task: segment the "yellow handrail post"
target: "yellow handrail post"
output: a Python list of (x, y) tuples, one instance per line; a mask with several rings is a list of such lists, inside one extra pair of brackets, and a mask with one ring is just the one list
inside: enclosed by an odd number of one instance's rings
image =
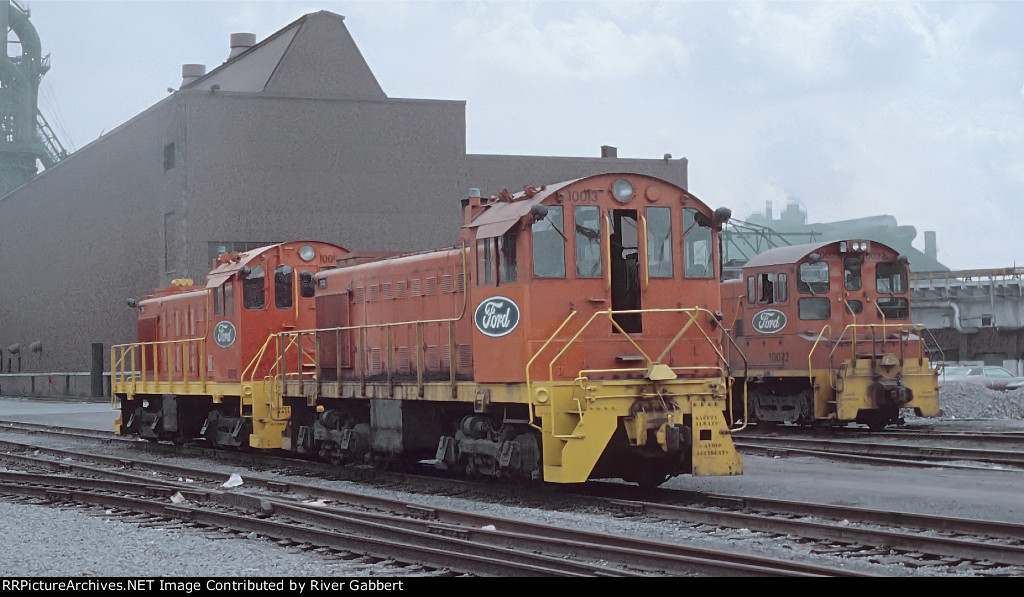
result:
[(451, 396), (453, 399), (458, 397), (458, 389), (456, 377), (456, 339), (455, 320), (448, 321), (449, 333), (449, 362), (450, 378)]
[(423, 344), (423, 322), (416, 322), (416, 355), (417, 377), (417, 384), (418, 396), (422, 398), (425, 394), (424, 378), (423, 363), (424, 365)]

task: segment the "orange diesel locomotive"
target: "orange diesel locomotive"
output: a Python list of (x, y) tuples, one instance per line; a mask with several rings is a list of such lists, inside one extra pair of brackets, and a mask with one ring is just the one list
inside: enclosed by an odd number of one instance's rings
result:
[[(875, 241), (843, 240), (777, 248), (759, 254), (746, 263), (740, 280), (730, 280), (722, 284), (723, 312), (749, 366), (747, 377), (736, 382), (749, 381), (749, 420), (766, 423), (831, 424), (863, 423), (876, 430), (901, 421), (900, 409), (912, 409), (919, 416), (938, 416), (938, 371), (928, 359), (923, 326), (911, 323), (907, 260), (891, 248)], [(734, 365), (741, 360), (736, 353)]]
[(281, 449), (332, 462), (425, 463), (462, 474), (573, 483), (610, 476), (653, 486), (676, 474), (737, 475), (743, 470), (727, 424), (731, 381), (714, 312), (720, 305), (717, 236), (729, 210), (713, 211), (682, 188), (647, 175), (605, 174), (486, 199), (475, 193), (463, 203), (463, 227), (455, 247), (334, 268), (315, 274), (315, 324), (308, 329), (282, 330), (269, 338), (252, 369), (268, 374), (241, 377), (241, 414), (251, 428), (250, 447)]
[(204, 287), (194, 287), (189, 279), (178, 280), (140, 300), (128, 300), (138, 311), (138, 342), (111, 348), (113, 399), (120, 399), (119, 433), (137, 434), (148, 439), (183, 442), (203, 435), (216, 445), (249, 446), (253, 416), (267, 417), (266, 405), (253, 400), (242, 380), (261, 380), (272, 373), (266, 359), (259, 359), (269, 335), (285, 330), (305, 329), (315, 325), (313, 274), (336, 265), (350, 252), (338, 246), (320, 242), (293, 242), (268, 246), (241, 253), (222, 253), (216, 260)]

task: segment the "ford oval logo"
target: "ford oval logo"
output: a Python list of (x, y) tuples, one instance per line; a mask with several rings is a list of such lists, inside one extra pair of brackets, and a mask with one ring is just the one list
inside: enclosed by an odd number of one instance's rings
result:
[(228, 348), (235, 342), (236, 336), (236, 327), (229, 321), (225, 320), (218, 323), (214, 329), (214, 339), (217, 345), (222, 348)]
[(767, 309), (759, 312), (754, 315), (751, 322), (753, 328), (758, 332), (766, 334), (777, 333), (781, 331), (787, 324), (787, 318), (784, 312), (775, 309)]
[(515, 302), (508, 298), (500, 296), (493, 296), (480, 303), (476, 309), (474, 317), (476, 327), (484, 334), (491, 337), (498, 337), (506, 335), (513, 331), (518, 325), (520, 317), (520, 311)]

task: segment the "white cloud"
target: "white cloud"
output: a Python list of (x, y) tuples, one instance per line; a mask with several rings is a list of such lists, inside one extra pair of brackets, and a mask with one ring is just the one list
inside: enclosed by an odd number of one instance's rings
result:
[(552, 18), (540, 14), (544, 6), (514, 4), (512, 9), (507, 8), (484, 15), (474, 14), (462, 19), (458, 28), (470, 49), (470, 58), (475, 64), (497, 72), (506, 72), (547, 82), (555, 80), (586, 81), (609, 79), (636, 78), (655, 70), (671, 69), (678, 73), (686, 69), (689, 55), (684, 43), (673, 36), (644, 29), (635, 31), (623, 28), (621, 22), (586, 11), (574, 12), (564, 17)]

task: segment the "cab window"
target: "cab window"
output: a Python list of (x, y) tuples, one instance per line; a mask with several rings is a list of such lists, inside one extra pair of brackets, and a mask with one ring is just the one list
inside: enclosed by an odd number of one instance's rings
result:
[(492, 251), (493, 239), (487, 238), (478, 241), (477, 248), (477, 281), (478, 285), (488, 285), (494, 283), (494, 259)]
[(908, 278), (907, 269), (903, 264), (896, 262), (882, 262), (877, 264), (876, 269), (876, 288), (877, 292), (890, 294), (895, 293), (906, 293), (908, 286)]
[(246, 310), (259, 310), (265, 308), (265, 296), (264, 269), (262, 265), (258, 265), (253, 267), (243, 282), (243, 305)]
[(829, 292), (829, 270), (828, 265), (825, 261), (820, 261), (815, 263), (807, 262), (801, 263), (798, 269), (798, 281), (797, 288), (800, 293), (820, 294)]
[(686, 278), (714, 278), (712, 235), (710, 221), (705, 215), (692, 208), (683, 208), (683, 244), (684, 274)]
[(801, 320), (825, 320), (830, 319), (830, 299), (827, 297), (805, 297), (798, 300), (798, 315)]
[(233, 286), (230, 280), (216, 287), (214, 291), (213, 301), (214, 315), (233, 315)]
[(661, 278), (672, 278), (674, 273), (672, 252), (673, 244), (672, 240), (671, 209), (667, 207), (647, 207), (646, 237), (647, 245), (648, 273), (650, 277)]
[(909, 300), (904, 297), (878, 297), (877, 304), (884, 317), (888, 319), (909, 319)]
[(849, 257), (844, 260), (844, 285), (846, 290), (855, 291), (861, 289), (862, 285), (861, 271), (862, 263), (860, 259), (856, 257)]
[(310, 271), (303, 271), (299, 273), (300, 292), (300, 296), (304, 298), (312, 298), (315, 294), (314, 274)]
[(545, 217), (533, 223), (532, 228), (533, 260), (533, 272), (535, 277), (544, 278), (564, 278), (566, 274), (565, 253), (565, 245), (566, 239), (564, 235), (563, 210), (562, 206), (549, 206)]
[(293, 286), (292, 267), (285, 265), (276, 267), (274, 276), (275, 280), (274, 287), (275, 303), (275, 307), (279, 309), (290, 309), (293, 305)]
[(576, 274), (578, 278), (599, 278), (603, 275), (601, 245), (601, 225), (600, 208), (593, 206), (578, 206), (574, 207), (576, 258)]
[(517, 282), (517, 248), (516, 244), (518, 233), (518, 227), (513, 227), (513, 229), (498, 238), (499, 274), (499, 284)]
[(776, 287), (776, 273), (762, 273), (757, 276), (758, 286), (758, 304), (774, 304), (776, 301), (775, 287)]

